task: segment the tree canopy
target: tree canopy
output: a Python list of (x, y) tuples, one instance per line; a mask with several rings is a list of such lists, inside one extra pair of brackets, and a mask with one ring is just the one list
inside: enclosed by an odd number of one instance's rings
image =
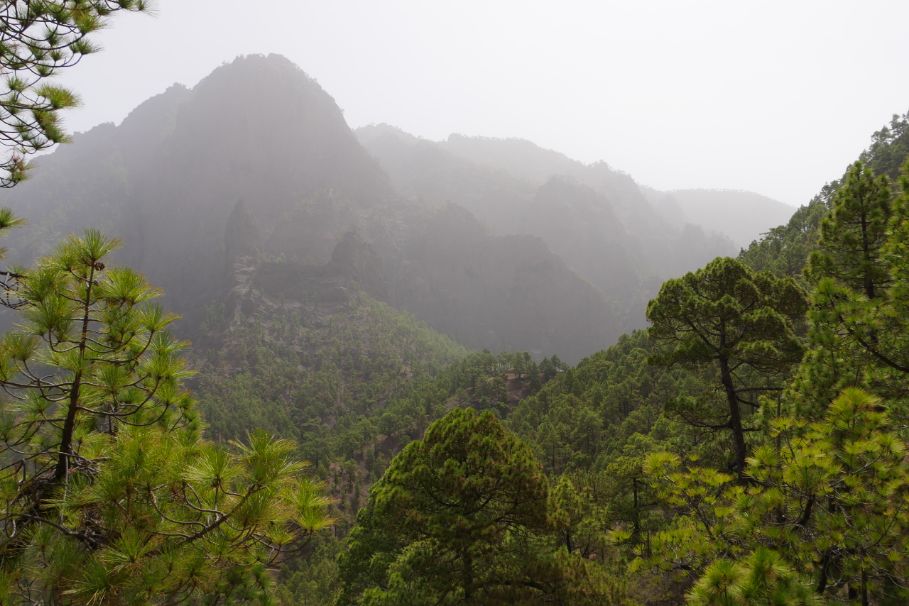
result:
[(428, 429), (423, 439), (410, 443), (391, 463), (384, 476), (372, 488), (368, 505), (358, 516), (358, 524), (351, 533), (350, 546), (341, 563), (345, 587), (342, 603), (397, 604), (407, 595), (408, 603), (487, 604), (491, 596), (518, 596), (540, 592), (521, 559), (521, 551), (532, 532), (546, 528), (547, 483), (542, 469), (527, 446), (504, 428), (491, 412), (478, 413), (470, 409), (454, 409)]
[(722, 413), (704, 411), (700, 401), (695, 403), (700, 411), (680, 411), (688, 422), (705, 427), (729, 430), (733, 444), (733, 468), (743, 473), (748, 451), (745, 440), (746, 426), (743, 420), (742, 406), (756, 407), (758, 395), (782, 390), (786, 373), (801, 357), (802, 345), (795, 331), (807, 308), (804, 292), (791, 278), (778, 278), (767, 272), (755, 272), (739, 261), (720, 257), (701, 269), (664, 283), (657, 297), (647, 307), (647, 317), (652, 323), (651, 334), (656, 340), (665, 343), (665, 348), (653, 359), (662, 364), (679, 363), (699, 368), (710, 365), (726, 399)]

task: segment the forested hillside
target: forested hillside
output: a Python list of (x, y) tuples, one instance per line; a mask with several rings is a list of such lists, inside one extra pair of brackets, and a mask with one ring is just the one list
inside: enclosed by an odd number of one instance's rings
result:
[[(666, 283), (648, 309), (653, 328), (622, 337), (617, 344), (559, 372), (515, 403), (499, 391), (497, 406), (461, 400), (459, 404), (495, 412), (532, 453), (486, 455), (482, 439), (463, 451), (441, 442), (431, 454), (417, 441), (394, 460), (371, 493), (335, 569), (326, 565), (340, 581), (308, 595), (317, 603), (337, 594), (340, 604), (396, 603), (415, 590), (429, 602), (462, 603), (469, 591), (479, 603), (542, 603), (739, 604), (902, 603), (904, 511), (909, 472), (904, 460), (904, 372), (900, 304), (904, 213), (909, 181), (890, 187), (882, 163), (901, 142), (906, 130), (899, 130), (882, 145), (880, 132), (855, 166), (781, 226), (734, 259), (717, 259), (698, 271)], [(431, 501), (441, 494), (410, 475), (448, 467), (487, 487), (500, 485), (469, 470), (480, 462), (532, 456), (539, 467), (527, 469), (520, 458), (507, 465), (526, 482), (541, 472), (548, 478), (547, 524), (515, 516), (512, 531), (468, 538), (445, 535), (447, 525), (479, 523), (490, 504), (473, 511), (470, 499), (507, 499), (515, 496), (440, 487), (452, 505), (440, 509)], [(422, 443), (432, 443), (470, 421), (449, 414), (426, 433)], [(863, 232), (855, 217), (866, 216), (873, 267), (847, 248)], [(864, 274), (885, 287), (869, 299)], [(787, 254), (763, 258), (755, 253), (771, 245)], [(336, 550), (322, 551), (309, 562), (334, 561)], [(383, 422), (394, 427), (398, 408), (389, 408)], [(722, 346), (716, 325), (736, 337)], [(504, 444), (498, 429), (488, 428), (491, 443)], [(523, 495), (527, 502), (544, 508), (542, 496)], [(486, 559), (468, 563), (458, 548)], [(390, 522), (413, 517), (414, 528)], [(487, 368), (489, 381), (501, 375), (501, 369)], [(475, 571), (469, 582), (460, 576), (466, 568)], [(382, 554), (368, 563), (366, 553)]]
[(47, 155), (33, 156), (68, 140), (58, 113), (77, 104), (76, 95), (51, 79), (97, 49), (89, 40), (115, 13), (147, 11), (144, 1), (11, 2), (0, 11), (0, 176), (0, 232), (8, 249), (0, 287), (0, 604), (209, 604), (375, 606), (599, 605), (638, 606), (901, 605), (909, 602), (909, 113), (895, 116), (844, 171), (797, 211), (757, 193), (727, 190), (653, 190), (603, 162), (586, 164), (523, 140), (454, 135), (433, 142), (384, 124), (351, 130), (334, 99), (298, 67), (282, 56), (246, 56), (222, 65), (190, 89), (178, 84), (137, 106), (120, 125), (100, 125)]

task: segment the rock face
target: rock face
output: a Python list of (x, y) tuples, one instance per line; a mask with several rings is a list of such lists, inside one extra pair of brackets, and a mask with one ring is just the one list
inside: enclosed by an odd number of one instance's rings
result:
[[(350, 212), (387, 204), (393, 193), (383, 172), (356, 141), (331, 97), (292, 63), (278, 56), (252, 56), (220, 67), (191, 90), (176, 86), (136, 108), (119, 127), (106, 125), (76, 137), (74, 143), (43, 159), (34, 179), (13, 191), (8, 203), (45, 234), (59, 234), (94, 225), (125, 239), (121, 260), (140, 269), (169, 292), (168, 303), (189, 314), (225, 286), (225, 259), (238, 226), (228, 222), (241, 201), (249, 220), (248, 231), (256, 231), (264, 242), (292, 250), (295, 255), (327, 260), (334, 244), (321, 241), (347, 227)], [(56, 239), (23, 235), (14, 248), (29, 257), (43, 252)], [(312, 225), (313, 214), (321, 213), (320, 224)]]
[(612, 343), (623, 326), (607, 297), (537, 237), (497, 234), (465, 209), (416, 201), (400, 192), (346, 124), (334, 100), (296, 66), (280, 56), (250, 56), (222, 66), (192, 89), (176, 86), (136, 108), (119, 126), (104, 125), (74, 137), (74, 142), (41, 159), (32, 179), (11, 191), (5, 201), (30, 223), (8, 242), (14, 260), (25, 262), (45, 253), (67, 233), (95, 226), (125, 241), (117, 261), (136, 267), (167, 292), (164, 304), (185, 317), (179, 328), (188, 337), (199, 337), (199, 325), (218, 309), (225, 310), (236, 287), (236, 262), (244, 258), (247, 283), (275, 279), (268, 262), (285, 263), (343, 277), (373, 297), (407, 311), (472, 348), (533, 350), (574, 360)]

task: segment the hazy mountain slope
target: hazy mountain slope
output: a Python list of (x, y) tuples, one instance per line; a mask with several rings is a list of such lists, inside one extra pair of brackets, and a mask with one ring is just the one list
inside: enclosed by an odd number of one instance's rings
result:
[(437, 143), (416, 137), (392, 126), (382, 124), (359, 128), (355, 131), (359, 140), (389, 176), (394, 187), (402, 196), (418, 201), (422, 206), (437, 207), (453, 202), (470, 211), (494, 234), (515, 234), (515, 220), (521, 213), (527, 201), (534, 195), (537, 185), (493, 168), (486, 167), (458, 157)]
[(601, 194), (569, 177), (552, 177), (538, 189), (523, 211), (515, 217), (516, 231), (539, 236), (575, 270), (604, 292), (618, 305), (626, 302), (629, 294), (639, 289), (641, 268), (638, 260), (641, 256), (640, 245), (629, 236), (610, 205)]
[(402, 195), (431, 208), (450, 201), (468, 209), (493, 233), (537, 236), (573, 270), (597, 288), (621, 316), (623, 331), (643, 325), (643, 307), (662, 280), (697, 267), (716, 256), (735, 253), (735, 247), (727, 239), (660, 212), (664, 206), (652, 206), (633, 179), (601, 163), (585, 165), (524, 140), (475, 138), (453, 135), (441, 143), (420, 139), (388, 125), (377, 125), (357, 129), (358, 138), (390, 176), (392, 184)]
[(786, 223), (795, 211), (794, 207), (753, 192), (730, 190), (691, 189), (666, 192), (677, 204), (688, 221), (729, 237), (738, 247), (745, 247), (772, 228)]
[(537, 188), (555, 175), (565, 175), (576, 176), (584, 170), (584, 165), (556, 151), (543, 148), (527, 140), (515, 138), (472, 137), (453, 133), (444, 141), (440, 142), (439, 146), (458, 158), (511, 175), (516, 178), (526, 181)]
[[(278, 229), (300, 220), (300, 209), (328, 197), (339, 202), (333, 206), (346, 215), (387, 204), (392, 194), (384, 174), (353, 137), (332, 99), (298, 68), (283, 58), (252, 56), (220, 67), (191, 90), (176, 86), (136, 108), (119, 127), (103, 126), (76, 137), (73, 143), (44, 158), (32, 179), (9, 193), (6, 202), (44, 234), (59, 234), (94, 225), (125, 239), (121, 259), (145, 273), (168, 291), (168, 303), (189, 315), (208, 302), (211, 293), (224, 287), (225, 232), (228, 216), (239, 200), (246, 203), (265, 242)], [(25, 231), (9, 247), (21, 255), (41, 252), (57, 238), (37, 238)], [(305, 244), (294, 253), (326, 259), (332, 250), (311, 249)]]
[(279, 56), (251, 56), (220, 67), (192, 89), (176, 86), (141, 105), (119, 126), (104, 125), (75, 138), (74, 142), (43, 158), (32, 179), (9, 193), (5, 201), (30, 223), (8, 242), (17, 260), (27, 260), (48, 250), (66, 233), (94, 225), (125, 240), (118, 261), (134, 266), (167, 291), (166, 305), (185, 317), (180, 329), (192, 338), (211, 307), (221, 304), (232, 283), (231, 266), (238, 256), (254, 253), (261, 259), (277, 259), (311, 266), (326, 266), (347, 233), (355, 232), (371, 252), (370, 271), (358, 271), (356, 280), (370, 295), (407, 311), (473, 348), (536, 350), (576, 359), (612, 342), (621, 330), (621, 322), (604, 297), (540, 242), (494, 236), (469, 215), (444, 242), (444, 250), (433, 250), (442, 239), (426, 240), (432, 225), (444, 225), (448, 212), (440, 205), (414, 204), (397, 193), (380, 167), (353, 135), (333, 99), (296, 66)]
[(390, 268), (391, 301), (467, 345), (476, 348), (487, 347), (496, 351), (529, 351), (539, 354), (555, 353), (568, 360), (575, 360), (598, 348), (597, 343), (611, 343), (619, 336), (620, 322), (600, 291), (581, 279), (537, 237), (522, 235), (490, 237), (470, 212), (450, 204), (416, 222), (402, 250), (405, 262)]
[(630, 175), (612, 168), (605, 162), (585, 164), (554, 151), (542, 148), (531, 142), (519, 139), (502, 139), (453, 135), (439, 145), (460, 158), (540, 186), (553, 177), (566, 176), (592, 189), (601, 196), (601, 205), (608, 205), (628, 235), (628, 244), (623, 248), (633, 251), (631, 258), (639, 275), (646, 279), (664, 279), (698, 267), (713, 257), (734, 252), (734, 247), (722, 238), (710, 233), (701, 233), (706, 226), (690, 219), (684, 219), (660, 206), (653, 205), (640, 187)]
[(415, 137), (388, 125), (379, 125), (358, 129), (357, 135), (371, 153), (378, 159), (399, 192), (431, 208), (453, 202), (468, 210), (493, 233), (538, 236), (575, 271), (600, 289), (619, 306), (640, 285), (637, 270), (638, 245), (626, 234), (623, 226), (604, 197), (571, 177), (548, 177), (538, 185), (496, 169), (482, 166), (456, 156), (443, 146)]

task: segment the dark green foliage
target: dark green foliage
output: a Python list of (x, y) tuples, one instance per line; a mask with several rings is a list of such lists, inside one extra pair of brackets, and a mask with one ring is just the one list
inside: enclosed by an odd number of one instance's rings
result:
[[(878, 178), (857, 163), (832, 195), (830, 214), (826, 217), (807, 274), (814, 287), (809, 317), (809, 350), (780, 400), (763, 399), (761, 414), (764, 425), (746, 471), (747, 484), (735, 484), (731, 478), (695, 460), (668, 453), (648, 455), (644, 469), (662, 503), (675, 514), (654, 539), (655, 560), (668, 569), (682, 567), (703, 575), (688, 597), (694, 604), (811, 603), (803, 578), (819, 597), (865, 604), (899, 604), (907, 600), (905, 550), (906, 505), (909, 501), (909, 468), (906, 463), (905, 404), (906, 353), (904, 304), (905, 192), (895, 199), (885, 176)], [(756, 549), (744, 564), (732, 563), (752, 549)], [(763, 571), (777, 569), (770, 580)]]
[(372, 487), (368, 505), (361, 512), (340, 559), (342, 591), (338, 604), (461, 604), (478, 605), (507, 604), (571, 604), (628, 603), (623, 586), (586, 558), (575, 553), (575, 545), (564, 538), (573, 534), (582, 544), (588, 534), (577, 529), (583, 518), (584, 503), (564, 480), (548, 498), (547, 479), (529, 447), (503, 426), (494, 414), (457, 407), (428, 428), (424, 437), (408, 445), (392, 462), (383, 477)]
[(496, 603), (539, 592), (529, 571), (511, 570), (518, 564), (531, 532), (545, 529), (547, 482), (530, 449), (502, 426), (493, 414), (458, 408), (430, 426), (423, 439), (411, 443), (394, 459), (383, 477), (370, 491), (370, 499), (350, 537), (350, 547), (340, 561), (344, 588), (341, 603), (387, 604), (410, 603), (481, 604)]
[(901, 312), (905, 307), (906, 277), (900, 251), (904, 246), (905, 192), (895, 200), (886, 176), (876, 177), (858, 162), (850, 171), (833, 199), (831, 211), (823, 223), (817, 250), (812, 254), (807, 272), (815, 287), (812, 298), (810, 350), (793, 389), (793, 400), (804, 414), (812, 414), (812, 407), (822, 410), (845, 386), (863, 387), (892, 401), (902, 400), (906, 397), (905, 381), (909, 368), (905, 337), (907, 317)]
[(708, 379), (722, 394), (721, 402), (710, 406), (708, 393), (699, 394), (692, 406), (683, 406), (680, 412), (685, 421), (697, 426), (729, 431), (732, 439), (732, 468), (742, 474), (748, 450), (745, 439), (747, 427), (742, 406), (757, 407), (757, 396), (782, 390), (784, 381), (791, 367), (801, 359), (802, 347), (793, 327), (803, 319), (807, 304), (804, 292), (791, 278), (777, 278), (767, 272), (754, 272), (736, 259), (715, 259), (701, 270), (664, 283), (658, 296), (648, 305), (647, 314), (652, 324), (650, 335), (663, 345), (654, 358), (659, 364), (670, 365), (679, 363), (698, 370), (706, 370), (712, 378)]
[[(200, 367), (205, 371), (195, 384), (203, 409), (211, 420), (210, 432), (225, 439), (238, 437), (250, 426), (262, 427), (305, 441), (308, 436), (324, 435), (330, 427), (336, 435), (344, 432), (359, 419), (376, 413), (414, 382), (429, 376), (467, 354), (465, 349), (413, 319), (361, 293), (350, 292), (334, 304), (318, 307), (284, 307), (259, 299), (256, 310), (211, 333), (213, 338)], [(322, 456), (322, 446), (313, 444), (312, 454)]]
[(899, 181), (901, 191), (894, 199), (889, 229), (890, 237), (884, 250), (884, 254), (890, 273), (889, 303), (892, 308), (892, 315), (885, 329), (889, 337), (898, 337), (902, 322), (909, 317), (909, 160), (904, 165)]
[(618, 344), (583, 361), (577, 366), (560, 373), (537, 394), (524, 398), (509, 416), (509, 425), (533, 445), (539, 458), (550, 473), (562, 473), (589, 468), (605, 454), (614, 452), (628, 435), (637, 431), (648, 431), (658, 413), (660, 398), (670, 396), (675, 386), (674, 378), (648, 367), (646, 361), (650, 345), (644, 332), (638, 332), (621, 338)]
[[(551, 514), (558, 540), (564, 545), (570, 542), (576, 553), (606, 566), (607, 570), (619, 570), (633, 555), (650, 553), (653, 533), (667, 522), (641, 467), (648, 453), (665, 449), (699, 456), (723, 466), (726, 447), (711, 431), (683, 425), (664, 412), (664, 403), (673, 400), (680, 390), (695, 392), (700, 386), (690, 371), (678, 366), (667, 370), (647, 363), (653, 344), (644, 330), (621, 338), (618, 344), (581, 362), (578, 366), (560, 374), (537, 394), (523, 400), (509, 417), (510, 426), (531, 443), (555, 483), (551, 497)], [(681, 589), (658, 575), (637, 573), (627, 590), (641, 601), (661, 599), (672, 600), (681, 596)], [(593, 424), (590, 429), (576, 419)]]
[(902, 166), (909, 155), (909, 112), (903, 115), (894, 114), (889, 125), (886, 125), (872, 135), (872, 142), (868, 149), (863, 152), (859, 159), (876, 174), (883, 175), (895, 180), (899, 177)]
[[(559, 479), (553, 494), (553, 524), (563, 532), (563, 541), (605, 536), (627, 566), (632, 592), (646, 603), (678, 603), (700, 577), (691, 599), (696, 603), (814, 603), (825, 600), (902, 604), (906, 571), (899, 545), (905, 508), (905, 443), (899, 429), (903, 421), (885, 421), (884, 408), (895, 419), (905, 419), (905, 382), (898, 371), (843, 329), (820, 329), (826, 312), (815, 304), (807, 318), (804, 297), (799, 295), (799, 310), (786, 315), (789, 336), (810, 333), (810, 354), (798, 368), (795, 384), (828, 384), (827, 396), (793, 390), (764, 392), (766, 398), (748, 398), (759, 409), (750, 422), (753, 457), (747, 462), (744, 482), (726, 474), (728, 450), (705, 430), (676, 423), (680, 412), (714, 410), (721, 383), (705, 365), (661, 367), (648, 364), (648, 360), (671, 359), (644, 334), (623, 338), (617, 345), (578, 364), (519, 405), (508, 421), (531, 443), (549, 472), (570, 472), (571, 480)], [(852, 177), (866, 179), (887, 216), (875, 223), (872, 275), (880, 285), (870, 303), (864, 289), (861, 256), (840, 255), (833, 264), (858, 290), (819, 270), (810, 283), (801, 274), (820, 236), (820, 225), (831, 206), (845, 206), (855, 184), (834, 182), (789, 222), (743, 252), (741, 259), (751, 266), (789, 276), (813, 287), (819, 276), (850, 295), (838, 308), (856, 334), (900, 367), (905, 354), (906, 248), (906, 194), (886, 198), (878, 181), (860, 173)], [(760, 385), (786, 386), (799, 358), (794, 347), (771, 381)], [(876, 145), (862, 156), (875, 171), (889, 152), (887, 146)], [(837, 398), (844, 385), (859, 385), (888, 398), (882, 401), (856, 391)], [(828, 218), (828, 244), (844, 241), (843, 227)], [(845, 351), (834, 366), (815, 363), (815, 355), (833, 356)], [(780, 360), (772, 349), (757, 362), (775, 366)], [(748, 289), (732, 289), (728, 292), (730, 308)], [(603, 547), (593, 548), (599, 561), (615, 561), (616, 555), (601, 557)], [(702, 351), (698, 345), (677, 351), (686, 355)], [(821, 368), (834, 379), (806, 372)]]
[[(372, 473), (380, 472), (388, 455), (419, 433), (450, 404), (466, 404), (496, 412), (527, 441), (550, 477), (546, 528), (529, 534), (533, 540), (498, 545), (499, 571), (520, 572), (514, 554), (548, 584), (549, 600), (577, 603), (618, 590), (610, 604), (625, 599), (626, 591), (645, 603), (678, 604), (688, 592), (696, 603), (811, 603), (826, 561), (829, 579), (820, 599), (858, 599), (864, 591), (876, 599), (898, 603), (904, 568), (895, 545), (902, 532), (903, 476), (900, 445), (892, 424), (863, 424), (860, 416), (883, 405), (859, 396), (839, 401), (854, 403), (852, 417), (822, 410), (807, 420), (794, 414), (791, 397), (780, 392), (800, 358), (802, 335), (806, 334), (805, 296), (795, 284), (816, 244), (822, 219), (843, 187), (837, 182), (794, 216), (792, 221), (743, 253), (744, 262), (793, 277), (782, 280), (728, 260), (716, 261), (716, 274), (730, 277), (712, 302), (705, 284), (688, 284), (706, 299), (698, 311), (731, 311), (740, 365), (736, 370), (751, 457), (741, 480), (729, 475), (728, 439), (707, 428), (685, 423), (683, 415), (709, 421), (728, 406), (720, 369), (700, 345), (667, 349), (657, 334), (638, 333), (622, 338), (617, 345), (556, 374), (542, 388), (530, 387), (516, 403), (510, 397), (508, 373), (487, 354), (468, 357), (433, 380), (419, 382), (410, 396), (392, 400), (374, 421), (365, 420), (343, 437), (344, 444), (374, 444), (350, 460), (372, 461)], [(439, 550), (401, 546), (393, 530), (371, 526), (370, 517), (359, 520), (351, 550), (361, 546), (359, 570), (377, 602), (421, 603), (438, 597), (437, 588), (423, 582), (420, 575), (440, 576), (452, 571), (433, 569)], [(888, 268), (886, 290), (896, 292), (902, 248), (892, 237), (877, 255)], [(898, 329), (877, 336), (882, 346), (899, 333), (898, 314), (888, 311), (879, 317)], [(682, 354), (695, 363), (664, 366), (649, 363)], [(900, 202), (892, 203), (891, 233), (899, 231)], [(570, 589), (597, 586), (600, 577), (600, 594), (570, 595)], [(629, 587), (623, 591), (612, 573), (625, 569)], [(811, 491), (825, 495), (804, 515)], [(340, 475), (353, 478), (355, 466), (345, 465)], [(851, 426), (859, 432), (849, 438), (844, 428)], [(545, 375), (542, 364), (529, 378)], [(838, 556), (824, 558), (832, 544)], [(349, 483), (361, 491), (367, 481)], [(852, 497), (866, 506), (857, 510)], [(833, 509), (818, 505), (834, 501)]]
[(771, 271), (777, 274), (800, 278), (811, 252), (815, 247), (821, 222), (827, 211), (827, 206), (824, 200), (819, 196), (797, 210), (786, 224), (772, 229), (762, 238), (754, 242), (739, 255), (739, 259), (754, 269)]
[(832, 199), (830, 211), (822, 222), (817, 249), (812, 252), (807, 269), (808, 276), (815, 284), (825, 278), (834, 280), (855, 291), (863, 292), (866, 298), (873, 299), (889, 282), (888, 272), (882, 258), (890, 214), (891, 193), (889, 180), (885, 176), (875, 177), (871, 170), (859, 162), (850, 168), (843, 182)]

